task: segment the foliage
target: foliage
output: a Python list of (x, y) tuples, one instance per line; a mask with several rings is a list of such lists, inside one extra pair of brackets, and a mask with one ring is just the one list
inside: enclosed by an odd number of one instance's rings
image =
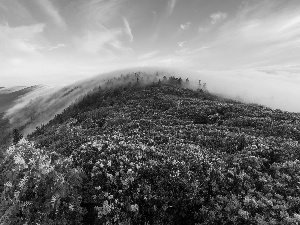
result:
[(23, 135), (19, 133), (20, 132), (16, 129), (13, 129), (13, 143), (16, 144), (23, 138)]
[(7, 151), (3, 162), (0, 167), (1, 175), (0, 189), (1, 193), (0, 210), (0, 224), (70, 224), (78, 224), (84, 211), (80, 206), (80, 198), (79, 191), (81, 186), (82, 174), (80, 169), (73, 167), (71, 159), (60, 155), (54, 152), (46, 151), (42, 149), (36, 149), (32, 143), (22, 139), (18, 144), (10, 147)]
[(1, 213), (3, 219), (6, 215), (11, 224), (25, 223), (56, 224), (153, 224), (300, 224), (300, 144), (300, 115), (274, 110), (258, 105), (250, 105), (219, 99), (205, 91), (192, 91), (177, 84), (183, 81), (172, 77), (169, 84), (166, 77), (160, 83), (144, 87), (139, 86), (114, 89), (102, 89), (86, 97), (79, 103), (67, 109), (48, 124), (40, 127), (28, 137), (32, 142), (23, 140), (9, 148), (1, 168), (0, 188), (2, 192)]

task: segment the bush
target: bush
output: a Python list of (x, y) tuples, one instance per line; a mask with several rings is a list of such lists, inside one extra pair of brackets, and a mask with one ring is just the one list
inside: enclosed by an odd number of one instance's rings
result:
[(23, 139), (17, 144), (12, 146), (7, 150), (4, 160), (1, 164), (0, 170), (1, 174), (0, 185), (1, 196), (0, 207), (0, 224), (14, 225), (21, 224), (78, 224), (84, 212), (80, 206), (81, 200), (79, 189), (81, 186), (82, 174), (81, 170), (74, 167), (71, 159), (61, 156), (54, 152), (46, 151), (42, 149), (36, 149), (32, 143)]

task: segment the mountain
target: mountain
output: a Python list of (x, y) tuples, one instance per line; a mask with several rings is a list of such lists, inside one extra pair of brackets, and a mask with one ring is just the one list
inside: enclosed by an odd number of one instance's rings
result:
[[(216, 96), (208, 92), (202, 85), (192, 89), (192, 81), (171, 76), (142, 74), (138, 73), (126, 74), (104, 82), (71, 104), (46, 124), (39, 126), (23, 140), (7, 149), (0, 164), (0, 188), (2, 199), (0, 206), (0, 221), (5, 224), (155, 224), (297, 224), (300, 220), (299, 208), (300, 180), (300, 114), (284, 112), (253, 104), (246, 104)], [(62, 91), (56, 95), (62, 97)]]

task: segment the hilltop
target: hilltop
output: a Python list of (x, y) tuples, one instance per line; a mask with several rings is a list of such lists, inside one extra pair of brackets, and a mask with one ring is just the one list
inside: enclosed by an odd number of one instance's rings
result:
[(42, 224), (286, 224), (296, 224), (300, 222), (299, 202), (300, 164), (300, 114), (271, 109), (260, 105), (242, 103), (218, 97), (210, 93), (201, 85), (193, 90), (188, 80), (172, 77), (154, 77), (147, 83), (137, 74), (133, 74), (132, 80), (124, 83), (122, 79), (127, 80), (123, 76), (106, 82), (74, 102), (46, 124), (40, 126), (24, 140), (8, 149), (1, 164), (0, 187), (2, 194), (0, 221), (9, 224), (37, 223)]

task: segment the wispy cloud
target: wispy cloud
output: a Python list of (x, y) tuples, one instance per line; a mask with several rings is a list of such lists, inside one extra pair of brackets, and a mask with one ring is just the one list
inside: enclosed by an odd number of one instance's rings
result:
[(157, 55), (160, 51), (156, 50), (154, 51), (148, 52), (138, 57), (137, 59), (142, 60), (149, 59)]
[(292, 61), (298, 61), (300, 56), (300, 52), (294, 49), (299, 49), (300, 23), (300, 6), (291, 5), (271, 12), (267, 10), (274, 3), (270, 2), (266, 6), (265, 3), (254, 7), (242, 9), (234, 20), (229, 21), (222, 26), (215, 42), (216, 47), (225, 54), (229, 55), (233, 60), (240, 59), (237, 61), (241, 64), (254, 66), (276, 64), (280, 63), (283, 64)]
[[(234, 17), (228, 18), (217, 26), (213, 24), (203, 25), (200, 33), (193, 43), (190, 40), (190, 44), (195, 50), (200, 44), (211, 47), (206, 51), (202, 51), (197, 54), (190, 55), (186, 60), (189, 64), (199, 68), (210, 69), (234, 69), (266, 67), (289, 64), (299, 64), (300, 52), (300, 5), (292, 1), (287, 4), (278, 6), (272, 1), (265, 1), (256, 5), (247, 5), (240, 9)], [(215, 22), (225, 16), (213, 16)], [(182, 54), (182, 50), (179, 52)]]
[(189, 55), (196, 54), (203, 51), (204, 50), (209, 49), (209, 47), (207, 46), (203, 46), (195, 49), (193, 48), (183, 48), (182, 46), (180, 50), (177, 50), (174, 52), (180, 55)]
[(91, 30), (86, 32), (83, 36), (74, 38), (73, 42), (78, 49), (91, 54), (98, 54), (103, 59), (110, 60), (118, 58), (123, 54), (128, 54), (134, 52), (130, 47), (126, 46), (122, 39), (124, 31), (122, 27), (119, 28), (109, 29), (103, 26), (102, 28), (97, 30)]
[(99, 53), (106, 50), (105, 45), (111, 43), (116, 40), (118, 36), (122, 34), (122, 29), (112, 29), (110, 30), (104, 27), (103, 28), (97, 31), (87, 31), (83, 36), (74, 38), (73, 40), (76, 46), (80, 49), (86, 52), (91, 53)]
[(125, 32), (129, 38), (131, 43), (132, 42), (133, 42), (134, 39), (131, 28), (130, 29), (130, 25), (128, 21), (124, 16), (123, 19), (125, 27)]
[(119, 11), (122, 5), (123, 1), (121, 0), (112, 0), (108, 1), (102, 0), (92, 0), (88, 1), (84, 1), (81, 3), (79, 15), (85, 18), (86, 22), (90, 23), (89, 25), (95, 26), (96, 25), (101, 24), (105, 24), (117, 18), (121, 17), (119, 13)]
[(7, 7), (0, 1), (0, 7), (6, 11), (8, 11)]
[(6, 58), (10, 55), (10, 56), (17, 55), (24, 53), (30, 53), (34, 52), (40, 48), (39, 44), (38, 43), (38, 39), (43, 31), (44, 29), (44, 24), (36, 24), (28, 26), (12, 27), (11, 27), (7, 24), (5, 25), (0, 25), (0, 42), (1, 50), (0, 55), (1, 55)]
[(181, 24), (180, 27), (181, 30), (186, 30), (190, 28), (191, 26), (191, 22), (186, 22), (188, 23)]
[(50, 51), (61, 48), (67, 47), (67, 45), (65, 44), (60, 44), (46, 48), (49, 52)]
[(167, 11), (167, 16), (170, 16), (173, 12), (175, 8), (177, 1), (178, 0), (168, 0)]
[(39, 4), (44, 11), (52, 20), (57, 26), (64, 28), (66, 28), (66, 24), (63, 18), (64, 17), (61, 17), (58, 11), (49, 0), (35, 0), (37, 4)]
[(134, 39), (130, 24), (126, 17), (121, 15), (120, 11), (123, 0), (112, 0), (108, 1), (102, 0), (90, 0), (90, 1), (80, 3), (82, 4), (80, 8), (79, 15), (83, 17), (81, 21), (85, 22), (82, 27), (82, 31), (77, 36), (72, 38), (73, 42), (78, 49), (87, 53), (93, 54), (97, 54), (103, 58), (110, 59), (115, 59), (124, 54), (131, 54), (133, 50), (128, 46), (128, 42), (132, 43)]
[(187, 41), (182, 41), (177, 43), (180, 48), (182, 48), (186, 42)]
[(221, 12), (216, 12), (218, 13), (214, 13), (210, 15), (211, 20), (211, 24), (216, 24), (220, 22), (221, 21), (225, 20), (227, 17), (227, 13)]

